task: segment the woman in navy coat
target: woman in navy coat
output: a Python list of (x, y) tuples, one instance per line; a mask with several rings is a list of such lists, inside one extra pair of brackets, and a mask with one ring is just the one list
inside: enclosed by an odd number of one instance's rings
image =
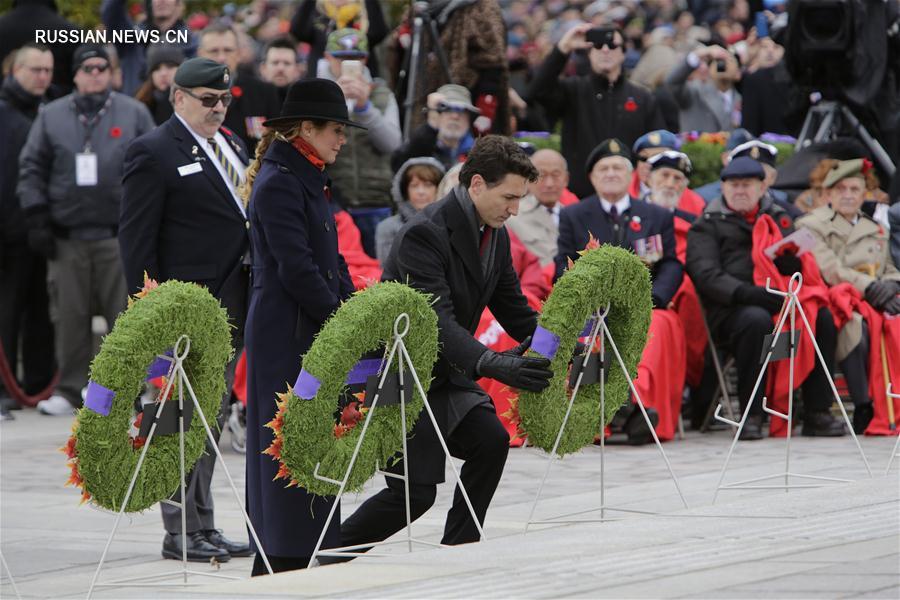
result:
[[(293, 385), (301, 369), (301, 360), (324, 322), (353, 291), (347, 267), (338, 250), (337, 235), (330, 205), (329, 180), (323, 169), (333, 162), (345, 141), (344, 127), (354, 126), (348, 117), (344, 96), (337, 84), (320, 78), (297, 82), (289, 89), (280, 117), (264, 123), (270, 129), (258, 145), (257, 158), (248, 171), (244, 198), (249, 197), (250, 238), (253, 257), (250, 307), (245, 331), (248, 368), (246, 480), (248, 512), (274, 572), (306, 567), (334, 499), (315, 496), (298, 487), (286, 488), (283, 480), (274, 481), (278, 465), (270, 456), (261, 454), (273, 441), (272, 431), (264, 426), (276, 416), (276, 395)], [(339, 512), (325, 537), (324, 547), (339, 545)], [(268, 573), (260, 556), (257, 552), (252, 575)]]

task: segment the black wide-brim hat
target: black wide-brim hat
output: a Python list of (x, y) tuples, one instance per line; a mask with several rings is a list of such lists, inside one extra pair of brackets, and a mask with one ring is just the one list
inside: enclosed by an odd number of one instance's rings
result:
[(340, 87), (334, 81), (318, 78), (297, 81), (291, 85), (288, 91), (279, 117), (266, 120), (263, 125), (267, 127), (295, 122), (301, 120), (311, 120), (332, 121), (363, 129), (368, 128), (350, 120), (345, 97)]

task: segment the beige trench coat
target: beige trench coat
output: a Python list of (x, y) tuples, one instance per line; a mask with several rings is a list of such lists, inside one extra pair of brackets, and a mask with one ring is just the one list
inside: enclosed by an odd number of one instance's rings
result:
[[(830, 206), (821, 206), (798, 220), (797, 227), (806, 227), (816, 236), (817, 244), (813, 252), (823, 277), (830, 287), (846, 282), (851, 284), (862, 293), (873, 281), (883, 279), (900, 281), (900, 272), (894, 265), (889, 253), (889, 235), (885, 228), (861, 212), (856, 223), (852, 224), (833, 210)], [(862, 317), (857, 314), (839, 333), (836, 357), (840, 362), (861, 340)]]

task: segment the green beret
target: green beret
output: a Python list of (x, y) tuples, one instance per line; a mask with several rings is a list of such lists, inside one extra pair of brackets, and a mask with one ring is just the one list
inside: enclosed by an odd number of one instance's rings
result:
[(587, 159), (585, 167), (588, 175), (590, 174), (594, 166), (600, 160), (612, 156), (617, 156), (625, 159), (633, 163), (632, 156), (628, 147), (622, 142), (614, 137), (603, 141), (592, 150)]
[(205, 87), (220, 90), (226, 90), (230, 88), (231, 82), (231, 76), (227, 66), (206, 58), (192, 58), (182, 63), (178, 68), (174, 77), (174, 82), (179, 86), (186, 88)]
[(867, 171), (864, 164), (864, 158), (841, 161), (828, 172), (823, 182), (823, 188), (831, 188), (841, 180), (850, 177), (859, 177), (865, 180), (865, 174)]

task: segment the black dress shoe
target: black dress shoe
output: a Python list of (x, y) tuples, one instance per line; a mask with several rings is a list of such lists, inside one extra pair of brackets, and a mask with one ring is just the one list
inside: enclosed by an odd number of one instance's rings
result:
[[(210, 543), (201, 530), (187, 534), (187, 560), (191, 562), (209, 562), (213, 557), (219, 562), (227, 562), (231, 557), (228, 552)], [(164, 539), (162, 553), (163, 558), (178, 560), (182, 560), (181, 534), (166, 534)]]
[(834, 418), (829, 412), (821, 412), (807, 415), (804, 419), (801, 435), (805, 436), (824, 437), (839, 437), (846, 434), (846, 430), (843, 422)]
[(210, 544), (225, 551), (232, 557), (251, 557), (254, 553), (248, 544), (233, 542), (225, 537), (220, 530), (214, 529), (212, 530), (204, 530), (203, 533)]
[(872, 403), (861, 404), (854, 407), (854, 410), (852, 422), (854, 432), (858, 435), (864, 434), (874, 415)]
[[(647, 421), (644, 417), (642, 411), (636, 406), (624, 428), (630, 445), (642, 445), (647, 444), (653, 441), (651, 430), (648, 426)], [(659, 421), (659, 414), (652, 408), (646, 408), (647, 414), (654, 429)]]
[(763, 439), (762, 426), (762, 417), (758, 415), (748, 415), (740, 434), (739, 438), (740, 440), (753, 441)]

